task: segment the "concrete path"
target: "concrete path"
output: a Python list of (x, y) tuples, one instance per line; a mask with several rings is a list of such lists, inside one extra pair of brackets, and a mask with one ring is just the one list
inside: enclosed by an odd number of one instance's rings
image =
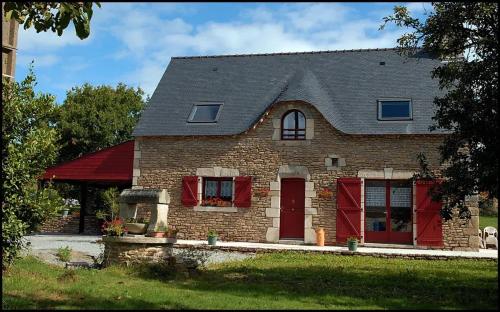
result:
[[(440, 256), (463, 258), (479, 258), (498, 259), (498, 250), (492, 249), (482, 249), (478, 252), (466, 251), (436, 250), (417, 249), (409, 248), (389, 248), (367, 247), (358, 247), (356, 252), (371, 254), (375, 253), (379, 254), (396, 255), (394, 254), (405, 255)], [(223, 247), (248, 248), (265, 249), (284, 250), (315, 251), (348, 251), (348, 247), (332, 246), (325, 246), (295, 245), (281, 244), (259, 243), (235, 242), (226, 242), (218, 241), (217, 246)], [(195, 245), (207, 245), (207, 241), (193, 240), (178, 240), (176, 244)]]
[[(69, 246), (73, 251), (90, 256), (98, 256), (103, 250), (104, 246), (95, 242), (102, 236), (78, 235), (40, 235), (34, 235), (26, 236), (26, 238), (31, 244), (31, 254), (49, 253), (53, 254), (59, 247)], [(436, 250), (389, 248), (362, 247), (358, 247), (357, 252), (362, 253), (372, 253), (392, 255), (396, 254), (403, 255), (441, 256), (463, 258), (481, 258), (498, 259), (498, 250), (492, 249), (482, 249), (478, 252), (464, 251)], [(218, 241), (216, 245), (221, 247), (244, 248), (268, 249), (279, 250), (320, 251), (347, 251), (347, 247), (330, 246), (318, 247), (320, 246), (298, 245), (259, 243), (235, 242), (228, 242)], [(195, 240), (178, 240), (176, 244), (185, 245), (207, 245), (207, 241)]]

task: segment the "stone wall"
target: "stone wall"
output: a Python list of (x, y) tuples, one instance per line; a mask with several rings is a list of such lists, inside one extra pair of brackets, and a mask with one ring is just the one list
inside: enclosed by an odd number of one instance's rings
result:
[[(256, 125), (243, 134), (228, 136), (136, 137), (136, 149), (134, 161), (134, 187), (143, 188), (164, 188), (169, 192), (171, 199), (169, 210), (169, 224), (181, 230), (178, 234), (179, 239), (206, 239), (207, 232), (211, 229), (218, 231), (220, 240), (259, 242), (267, 242), (266, 235), (269, 228), (275, 228), (277, 224), (273, 224), (275, 217), (267, 214), (265, 208), (272, 208), (271, 195), (266, 197), (252, 197), (252, 204), (250, 208), (239, 208), (234, 212), (217, 212), (197, 211), (192, 207), (186, 207), (181, 204), (182, 176), (195, 176), (198, 168), (220, 167), (239, 170), (240, 175), (253, 177), (252, 189), (270, 188), (272, 182), (276, 183), (280, 166), (304, 166), (310, 174), (310, 181), (314, 188), (311, 192), (327, 187), (333, 191), (333, 198), (319, 198), (314, 192), (310, 202), (310, 207), (315, 213), (305, 221), (312, 222), (311, 228), (323, 227), (325, 231), (325, 244), (335, 244), (336, 232), (336, 179), (340, 177), (357, 177), (360, 170), (382, 170), (389, 167), (396, 171), (415, 171), (419, 169), (416, 157), (419, 152), (425, 152), (431, 168), (437, 168), (439, 161), (438, 147), (443, 138), (437, 135), (347, 135), (337, 130), (311, 105), (301, 102), (286, 102), (275, 105)], [(283, 141), (276, 137), (276, 130), (280, 125), (280, 117), (290, 109), (299, 109), (304, 113), (307, 121), (307, 131), (313, 131), (314, 135), (303, 141)], [(339, 165), (335, 167), (325, 160), (332, 155), (339, 158)], [(448, 234), (444, 239), (450, 239)]]
[(443, 222), (443, 233), (444, 249), (463, 250), (478, 250), (479, 246), (479, 238), (478, 234), (479, 224), (479, 212), (477, 196), (473, 196), (466, 201), (466, 205), (468, 206), (471, 213), (471, 219), (460, 219), (458, 213), (458, 209), (454, 209), (453, 213), (453, 217), (451, 220)]
[[(39, 233), (47, 233), (70, 234), (79, 234), (79, 224), (80, 216), (71, 214), (66, 217), (58, 216), (50, 219), (40, 226), (38, 230)], [(85, 225), (83, 234), (91, 234), (95, 235), (101, 234), (100, 224), (98, 219), (94, 216), (85, 216), (84, 219)]]
[(129, 265), (141, 263), (146, 263), (167, 261), (172, 256), (172, 241), (165, 238), (155, 238), (145, 237), (141, 238), (129, 237), (107, 237), (103, 236), (104, 250), (103, 266), (108, 266), (114, 264), (122, 264)]

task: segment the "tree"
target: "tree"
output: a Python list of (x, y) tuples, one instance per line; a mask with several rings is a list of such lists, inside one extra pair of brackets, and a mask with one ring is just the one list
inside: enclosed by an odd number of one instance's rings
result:
[(441, 215), (446, 219), (450, 219), (452, 207), (458, 206), (462, 217), (468, 216), (469, 212), (464, 202), (466, 196), (485, 191), (490, 197), (499, 196), (499, 184), (498, 175), (500, 150), (499, 146), (498, 83), (498, 3), (451, 2), (433, 3), (433, 10), (423, 22), (412, 16), (405, 6), (395, 6), (393, 15), (385, 17), (381, 30), (388, 23), (393, 23), (400, 27), (410, 28), (411, 32), (405, 34), (397, 40), (402, 54), (411, 54), (418, 48), (422, 48), (446, 62), (432, 71), (432, 77), (438, 79), (440, 88), (446, 90), (446, 94), (433, 100), (438, 110), (433, 118), (435, 124), (430, 130), (443, 129), (450, 131), (440, 148), (441, 163), (445, 165), (441, 174), (446, 178), (440, 191), (440, 197), (446, 201)]
[(37, 188), (37, 179), (44, 171), (47, 166), (52, 165), (57, 155), (57, 132), (50, 123), (56, 108), (54, 97), (47, 94), (35, 94), (33, 90), (36, 83), (36, 79), (31, 67), (28, 75), (21, 83), (13, 82), (6, 79), (2, 80), (2, 104), (3, 108), (2, 127), (2, 179), (3, 183), (2, 214), (2, 268), (5, 269), (17, 256), (19, 251), (23, 246), (22, 237), (44, 221), (62, 206), (62, 200), (52, 188)]
[(67, 96), (63, 104), (58, 109), (57, 117), (54, 121), (61, 134), (59, 142), (61, 147), (59, 160), (64, 161), (117, 144), (121, 143), (132, 138), (131, 134), (145, 105), (144, 94), (141, 88), (134, 89), (121, 83), (115, 88), (104, 85), (95, 87), (88, 84), (73, 88), (67, 92)]
[(93, 3), (100, 7), (99, 2), (6, 2), (4, 7), (5, 11), (5, 17), (7, 21), (14, 17), (20, 24), (24, 24), (24, 30), (34, 26), (37, 32), (50, 30), (57, 33), (60, 37), (71, 21), (73, 21), (76, 33), (80, 39), (84, 39), (88, 37), (90, 33), (90, 23), (93, 13)]

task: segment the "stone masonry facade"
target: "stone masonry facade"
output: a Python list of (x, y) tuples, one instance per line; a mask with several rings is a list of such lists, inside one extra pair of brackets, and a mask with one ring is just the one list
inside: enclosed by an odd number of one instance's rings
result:
[[(58, 216), (51, 218), (42, 224), (38, 230), (39, 233), (47, 233), (70, 234), (79, 234), (79, 228), (80, 216), (71, 214), (65, 217)], [(101, 234), (100, 224), (98, 219), (94, 216), (85, 216), (84, 221), (85, 225), (83, 234), (93, 234), (91, 235)]]
[[(337, 130), (310, 104), (298, 100), (274, 104), (256, 124), (245, 133), (227, 136), (136, 137), (134, 157), (134, 174), (133, 188), (154, 188), (167, 190), (171, 199), (168, 215), (168, 224), (179, 229), (178, 239), (206, 239), (208, 230), (217, 230), (220, 240), (256, 242), (276, 241), (279, 224), (279, 177), (294, 176), (303, 177), (306, 181), (305, 243), (315, 243), (314, 229), (321, 227), (325, 229), (325, 243), (331, 245), (336, 243), (336, 179), (342, 177), (369, 177), (373, 174), (394, 179), (408, 178), (418, 169), (417, 154), (424, 151), (431, 167), (436, 169), (439, 164), (439, 154), (438, 147), (444, 137), (437, 135), (348, 135)], [(207, 211), (183, 206), (181, 202), (182, 176), (193, 176), (207, 168), (214, 168), (214, 172), (218, 170), (237, 170), (241, 176), (252, 176), (252, 191), (270, 189), (269, 195), (265, 197), (252, 196), (251, 208), (233, 208), (226, 211), (221, 210)], [(477, 214), (469, 221), (463, 222), (457, 219), (443, 223), (443, 237), (446, 249), (478, 249), (473, 236), (477, 236)], [(282, 115), (292, 108), (303, 112), (306, 118), (306, 141), (281, 141), (279, 135)], [(333, 191), (333, 198), (320, 198), (315, 192), (326, 187)]]

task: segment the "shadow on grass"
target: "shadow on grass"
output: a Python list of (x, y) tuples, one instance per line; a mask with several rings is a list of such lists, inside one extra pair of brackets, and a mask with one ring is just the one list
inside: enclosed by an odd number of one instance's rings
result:
[(78, 309), (82, 310), (87, 309), (136, 309), (140, 310), (147, 309), (189, 309), (188, 307), (177, 302), (173, 302), (165, 301), (160, 304), (155, 304), (151, 302), (143, 300), (131, 298), (118, 298), (103, 299), (85, 295), (79, 296), (72, 295), (67, 297), (63, 296), (58, 299), (53, 299), (45, 297), (38, 298), (24, 294), (10, 294), (3, 294), (2, 305), (2, 309), (18, 309), (22, 310), (27, 309)]
[[(477, 275), (473, 264), (468, 264), (455, 270), (443, 267), (432, 270), (425, 268), (392, 268), (390, 259), (386, 264), (386, 268), (373, 266), (345, 267), (341, 266), (309, 265), (305, 267), (289, 265), (277, 265), (264, 268), (260, 268), (250, 265), (224, 266), (202, 271), (200, 275), (192, 277), (188, 283), (177, 284), (178, 288), (201, 291), (213, 296), (239, 296), (243, 298), (268, 298), (270, 303), (275, 299), (308, 303), (325, 307), (338, 307), (373, 306), (391, 309), (413, 309), (418, 308), (447, 309), (451, 308), (468, 309), (496, 309), (498, 298), (498, 276), (483, 274)], [(171, 280), (175, 278), (175, 274), (170, 270), (163, 272), (151, 268), (148, 275), (146, 270), (136, 276), (144, 279)], [(426, 261), (419, 263), (423, 266), (427, 265)]]

